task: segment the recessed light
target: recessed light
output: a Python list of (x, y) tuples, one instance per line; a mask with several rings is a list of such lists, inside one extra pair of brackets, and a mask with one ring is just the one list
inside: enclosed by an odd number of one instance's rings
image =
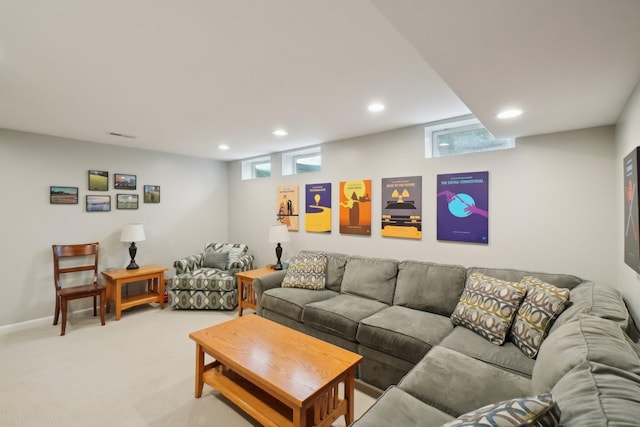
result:
[(509, 109), (501, 112), (496, 116), (499, 119), (507, 119), (516, 117), (520, 116), (523, 112), (522, 110), (518, 109)]
[(273, 130), (273, 135), (280, 136), (284, 136), (288, 135), (288, 132), (282, 129), (278, 129), (274, 131)]
[(367, 107), (370, 112), (379, 112), (384, 110), (385, 108), (385, 106), (383, 104), (379, 103), (372, 103)]
[(218, 149), (222, 151), (224, 151), (229, 150), (230, 147), (228, 145), (224, 144), (220, 144), (219, 146), (218, 144)]

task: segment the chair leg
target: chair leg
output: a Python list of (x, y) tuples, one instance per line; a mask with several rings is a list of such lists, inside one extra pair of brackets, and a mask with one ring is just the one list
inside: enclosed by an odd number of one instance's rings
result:
[(96, 306), (96, 302), (97, 298), (94, 294), (93, 299), (93, 313), (94, 317), (97, 316)]
[(67, 300), (63, 298), (61, 298), (61, 305), (62, 317), (61, 336), (64, 336), (65, 334), (67, 318)]
[(100, 294), (100, 311), (101, 323), (104, 327), (105, 323), (105, 317), (106, 295), (106, 291), (105, 291)]
[(56, 296), (56, 300), (54, 318), (53, 325), (57, 325), (59, 319), (60, 307), (60, 298), (57, 294)]

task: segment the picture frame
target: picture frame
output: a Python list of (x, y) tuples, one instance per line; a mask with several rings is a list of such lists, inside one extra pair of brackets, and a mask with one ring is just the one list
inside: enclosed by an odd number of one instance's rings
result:
[(139, 198), (138, 194), (116, 194), (116, 205), (117, 209), (138, 209), (139, 205)]
[(87, 212), (107, 212), (111, 210), (111, 195), (86, 195), (86, 208)]
[(149, 203), (153, 204), (156, 203), (160, 203), (160, 186), (154, 185), (144, 185), (144, 190), (143, 197), (144, 203)]
[(50, 204), (78, 204), (79, 192), (78, 187), (58, 186), (50, 186)]
[(109, 172), (106, 171), (90, 170), (88, 172), (88, 185), (89, 191), (108, 191), (108, 186)]
[(137, 180), (136, 175), (115, 173), (114, 176), (114, 190), (136, 190), (137, 184)]

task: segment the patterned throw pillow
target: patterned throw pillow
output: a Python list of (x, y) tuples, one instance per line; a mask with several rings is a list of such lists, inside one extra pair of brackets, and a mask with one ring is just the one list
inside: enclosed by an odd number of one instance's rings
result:
[(476, 332), (492, 343), (501, 346), (505, 341), (513, 320), (526, 292), (526, 286), (519, 283), (502, 280), (484, 275), (480, 273), (474, 273), (469, 276), (459, 301), (451, 317), (452, 322), (457, 325), (463, 326)]
[(303, 253), (292, 258), (282, 283), (282, 287), (288, 287), (301, 288), (315, 290), (321, 290), (325, 288), (327, 263), (327, 256), (323, 253)]
[(559, 288), (530, 276), (522, 278), (521, 283), (528, 287), (526, 296), (517, 313), (511, 331), (511, 341), (526, 355), (531, 358), (535, 358), (541, 345), (554, 321), (564, 310), (569, 300), (570, 290), (563, 288)]
[(560, 409), (550, 393), (546, 393), (535, 397), (527, 397), (509, 400), (488, 405), (476, 410), (460, 416), (456, 419), (443, 425), (442, 427), (482, 426), (505, 427), (527, 426), (544, 427), (551, 427), (559, 425), (560, 413)]

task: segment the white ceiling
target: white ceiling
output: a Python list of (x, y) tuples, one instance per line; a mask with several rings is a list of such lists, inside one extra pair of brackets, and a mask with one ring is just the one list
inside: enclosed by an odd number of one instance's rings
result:
[[(614, 123), (640, 77), (640, 0), (540, 0), (532, 1), (496, 0), (170, 0), (0, 0), (0, 127), (83, 140), (225, 160), (244, 158), (473, 113), (497, 136), (524, 136)], [(494, 118), (499, 109), (512, 106), (523, 108), (523, 116), (503, 123)], [(372, 101), (384, 102), (386, 110), (374, 115), (365, 108)], [(279, 138), (270, 133), (280, 126), (290, 134)], [(111, 136), (108, 132), (134, 135), (135, 140)], [(232, 148), (224, 153), (216, 148), (223, 142)]]

